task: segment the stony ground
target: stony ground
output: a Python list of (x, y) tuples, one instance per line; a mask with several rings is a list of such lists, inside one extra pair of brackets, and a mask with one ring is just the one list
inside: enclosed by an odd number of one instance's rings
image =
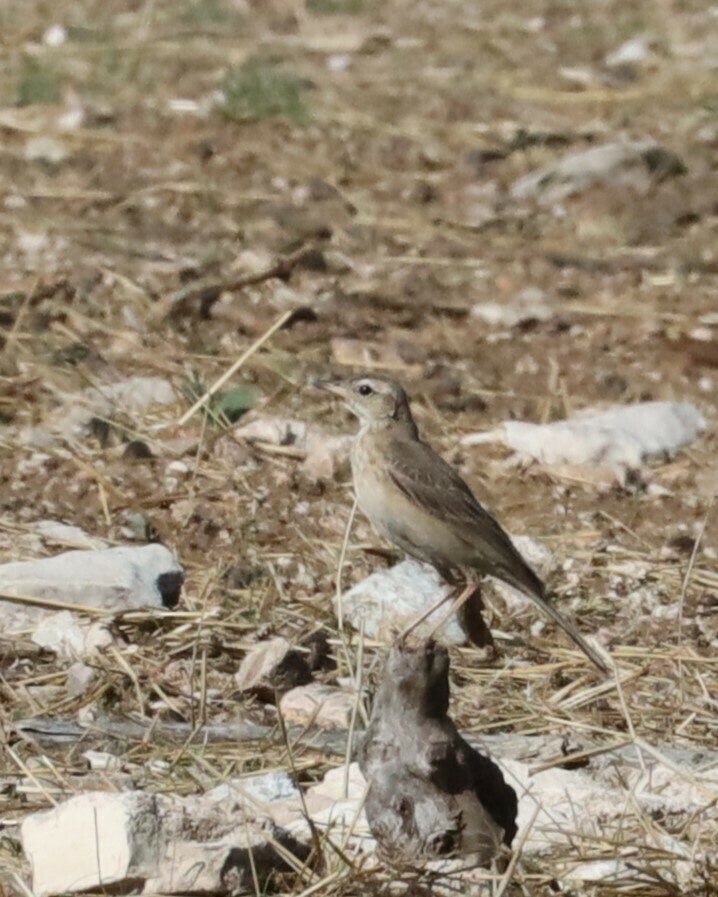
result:
[[(331, 0), (181, 0), (175, 3), (64, 2), (53, 5), (9, 2), (0, 9), (0, 335), (0, 560), (9, 561), (53, 553), (64, 546), (37, 531), (38, 520), (64, 521), (115, 544), (159, 539), (176, 552), (189, 574), (179, 616), (118, 623), (123, 650), (104, 662), (96, 688), (76, 698), (62, 688), (70, 661), (49, 657), (23, 638), (2, 641), (2, 719), (84, 713), (224, 723), (243, 715), (272, 722), (272, 708), (236, 695), (233, 674), (251, 643), (278, 633), (295, 642), (319, 630), (328, 636), (342, 677), (358, 647), (339, 638), (332, 599), (351, 493), (346, 468), (306, 465), (302, 446), (246, 443), (231, 428), (243, 414), (297, 418), (338, 435), (354, 428), (344, 412), (306, 384), (312, 375), (382, 368), (406, 382), (422, 429), (514, 533), (531, 534), (557, 557), (551, 584), (587, 633), (596, 632), (619, 663), (624, 685), (598, 688), (594, 672), (532, 608), (495, 609), (493, 625), (505, 635), (505, 656), (493, 668), (480, 668), (468, 648), (453, 652), (453, 715), (467, 732), (557, 735), (612, 743), (617, 733), (676, 748), (716, 749), (718, 520), (713, 504), (718, 478), (715, 431), (718, 354), (718, 117), (718, 9), (701, 0), (618, 3)], [(561, 419), (585, 407), (652, 399), (690, 401), (706, 415), (709, 430), (695, 446), (616, 480), (602, 472), (511, 464), (501, 446), (461, 446), (460, 438), (512, 418), (539, 422)], [(696, 853), (687, 879), (672, 876), (672, 858), (652, 853), (644, 816), (631, 820), (624, 843), (576, 843), (582, 858), (610, 857), (634, 846), (630, 875), (619, 885), (587, 885), (579, 894), (715, 895), (716, 815), (650, 820)], [(521, 199), (511, 187), (517, 179), (571, 153), (617, 140), (653, 140), (668, 152), (655, 163), (561, 199)], [(192, 794), (233, 774), (286, 764), (281, 752), (224, 744), (199, 752), (140, 742), (124, 746), (131, 761), (169, 759), (173, 781), (146, 772), (146, 787)], [(0, 873), (15, 890), (27, 870), (18, 848), (16, 821), (49, 801), (26, 777), (39, 749), (13, 735), (5, 758)], [(112, 401), (79, 428), (67, 425), (79, 390), (101, 391), (137, 375), (169, 381), (177, 399), (165, 405)], [(344, 582), (358, 581), (393, 558), (364, 521), (358, 521), (345, 561)], [(548, 305), (551, 312), (496, 327), (471, 310), (487, 302), (509, 306), (519, 298)], [(554, 893), (556, 869), (550, 849), (543, 860), (517, 866), (516, 894)], [(250, 348), (254, 350), (199, 414), (183, 419), (191, 404)], [(308, 783), (342, 760), (311, 750), (300, 758), (301, 781)], [(383, 876), (363, 878), (349, 869), (331, 885), (349, 894), (385, 887)], [(363, 645), (364, 682), (371, 686), (387, 645)], [(52, 755), (61, 775), (77, 772), (77, 756), (66, 748)], [(280, 890), (299, 894), (306, 885), (282, 881)]]

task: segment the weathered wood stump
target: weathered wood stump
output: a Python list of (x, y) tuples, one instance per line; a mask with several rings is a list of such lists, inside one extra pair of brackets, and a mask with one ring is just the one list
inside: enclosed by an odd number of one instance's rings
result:
[(449, 704), (448, 651), (430, 640), (411, 648), (401, 641), (391, 649), (375, 700), (370, 723), (359, 750), (359, 763), (369, 785), (366, 803), (366, 815), (383, 857), (393, 864), (403, 865), (425, 860), (456, 856), (471, 857), (477, 864), (487, 864), (500, 852), (502, 843), (509, 846), (516, 832), (517, 799), (514, 790), (506, 783), (498, 766), (470, 746), (461, 736), (447, 713)]

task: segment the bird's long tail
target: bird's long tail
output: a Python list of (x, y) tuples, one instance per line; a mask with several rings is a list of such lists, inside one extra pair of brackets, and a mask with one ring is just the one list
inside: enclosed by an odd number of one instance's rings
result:
[(573, 641), (582, 651), (594, 665), (604, 673), (609, 674), (610, 670), (606, 663), (599, 654), (586, 640), (574, 625), (569, 621), (548, 601), (543, 597), (531, 593), (529, 596)]
[(525, 565), (525, 575), (520, 577), (512, 575), (506, 577), (506, 581), (517, 588), (525, 594), (548, 616), (561, 628), (595, 666), (606, 674), (610, 674), (610, 669), (600, 655), (586, 640), (574, 625), (559, 612), (545, 596), (545, 586), (541, 580), (528, 565)]

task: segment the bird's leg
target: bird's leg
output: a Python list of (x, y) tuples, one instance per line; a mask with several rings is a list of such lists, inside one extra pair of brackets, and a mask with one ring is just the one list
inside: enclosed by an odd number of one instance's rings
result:
[[(462, 617), (472, 641), (479, 647), (493, 646), (493, 641), (490, 631), (486, 625), (481, 614), (483, 607), (481, 599), (481, 587), (478, 581), (470, 580), (453, 602), (449, 610), (445, 615), (433, 628), (427, 637), (433, 637), (436, 632), (447, 623), (452, 616), (463, 610)], [(473, 598), (470, 609), (465, 605)]]
[(443, 580), (451, 587), (444, 596), (427, 610), (405, 629), (398, 636), (400, 643), (409, 635), (429, 617), (444, 604), (449, 601), (456, 588), (457, 584), (456, 578), (452, 570), (443, 568), (437, 568), (437, 571)]
[[(440, 570), (442, 576), (452, 587), (443, 597), (417, 618), (399, 634), (399, 641), (402, 641), (444, 604), (452, 598), (458, 590), (459, 583), (450, 570)], [(478, 615), (483, 625), (483, 618), (481, 618), (481, 594), (478, 582), (472, 582), (468, 584), (454, 601), (448, 614), (432, 629), (426, 638), (433, 638), (434, 635), (453, 615), (460, 608), (475, 594), (479, 594), (479, 611)]]
[(477, 648), (486, 649), (486, 658), (495, 658), (498, 654), (498, 649), (495, 643), (490, 629), (486, 623), (483, 616), (484, 604), (482, 600), (481, 585), (476, 581), (473, 593), (469, 595), (462, 607), (458, 611), (461, 622), (471, 641)]
[[(452, 582), (447, 592), (439, 601), (434, 604), (417, 618), (399, 634), (398, 639), (400, 642), (405, 639), (430, 616), (450, 599), (456, 593), (456, 585)], [(435, 632), (437, 627), (431, 633)]]

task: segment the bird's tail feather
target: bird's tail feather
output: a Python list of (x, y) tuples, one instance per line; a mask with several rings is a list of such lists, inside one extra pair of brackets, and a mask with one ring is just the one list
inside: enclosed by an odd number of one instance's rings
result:
[(545, 597), (532, 593), (528, 596), (566, 633), (596, 667), (606, 674), (610, 673), (610, 669), (600, 655), (586, 640), (574, 625), (567, 620)]
[(606, 674), (610, 673), (610, 669), (600, 655), (586, 640), (574, 625), (561, 614), (546, 597), (545, 585), (539, 577), (526, 563), (521, 570), (521, 576), (516, 576), (514, 570), (511, 576), (506, 576), (506, 581), (524, 593), (548, 616), (561, 628), (595, 666)]

